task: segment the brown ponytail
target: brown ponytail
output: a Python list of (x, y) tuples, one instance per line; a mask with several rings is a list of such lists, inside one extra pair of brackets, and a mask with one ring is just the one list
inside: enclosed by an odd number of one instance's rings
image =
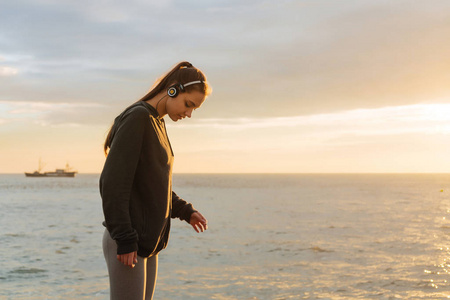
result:
[[(190, 63), (186, 61), (182, 61), (175, 66), (167, 73), (158, 79), (148, 93), (136, 102), (142, 101), (146, 101), (153, 98), (159, 93), (164, 90), (166, 90), (171, 86), (178, 83), (184, 84), (193, 81), (201, 80), (204, 84), (195, 84), (185, 87), (185, 91), (188, 92), (195, 90), (201, 92), (206, 96), (211, 93), (211, 88), (206, 81), (206, 77), (200, 70), (196, 68)], [(113, 127), (112, 125), (105, 140), (104, 147), (105, 156), (107, 154), (107, 149), (111, 146), (112, 138), (112, 131)]]

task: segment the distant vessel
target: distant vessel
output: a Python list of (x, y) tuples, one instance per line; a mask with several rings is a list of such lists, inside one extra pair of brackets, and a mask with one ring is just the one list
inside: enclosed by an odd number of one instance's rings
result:
[(38, 170), (37, 170), (32, 173), (25, 172), (25, 176), (28, 177), (75, 177), (76, 172), (78, 171), (71, 171), (71, 168), (67, 163), (65, 168), (63, 169), (56, 169), (55, 171), (51, 172), (41, 172), (43, 166), (42, 165), (41, 161), (40, 159)]

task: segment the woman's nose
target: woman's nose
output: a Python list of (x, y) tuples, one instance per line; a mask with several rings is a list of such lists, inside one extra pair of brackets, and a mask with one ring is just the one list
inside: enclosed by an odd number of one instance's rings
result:
[(191, 116), (193, 109), (189, 109), (191, 110), (189, 110), (184, 114), (188, 117), (191, 118)]

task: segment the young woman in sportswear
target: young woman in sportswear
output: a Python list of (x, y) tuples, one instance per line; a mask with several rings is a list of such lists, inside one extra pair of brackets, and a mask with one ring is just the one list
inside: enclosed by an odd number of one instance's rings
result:
[(106, 228), (103, 239), (103, 250), (108, 269), (110, 283), (111, 299), (152, 299), (157, 275), (158, 253), (167, 246), (169, 235), (171, 218), (178, 218), (187, 222), (199, 233), (207, 229), (207, 220), (188, 203), (172, 191), (172, 168), (174, 156), (167, 134), (163, 117), (167, 115), (174, 122), (192, 115), (193, 110), (199, 108), (211, 91), (204, 74), (188, 62), (181, 62), (157, 81), (152, 89), (141, 99), (127, 108), (115, 119), (104, 144), (104, 150), (107, 157), (100, 178), (100, 190), (105, 220), (103, 224)]

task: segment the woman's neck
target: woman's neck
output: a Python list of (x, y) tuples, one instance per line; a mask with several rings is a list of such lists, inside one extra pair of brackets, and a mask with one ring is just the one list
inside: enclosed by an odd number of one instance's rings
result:
[(145, 101), (156, 109), (160, 118), (164, 117), (167, 113), (166, 107), (166, 103), (169, 96), (167, 94), (165, 90), (162, 91), (150, 99)]

